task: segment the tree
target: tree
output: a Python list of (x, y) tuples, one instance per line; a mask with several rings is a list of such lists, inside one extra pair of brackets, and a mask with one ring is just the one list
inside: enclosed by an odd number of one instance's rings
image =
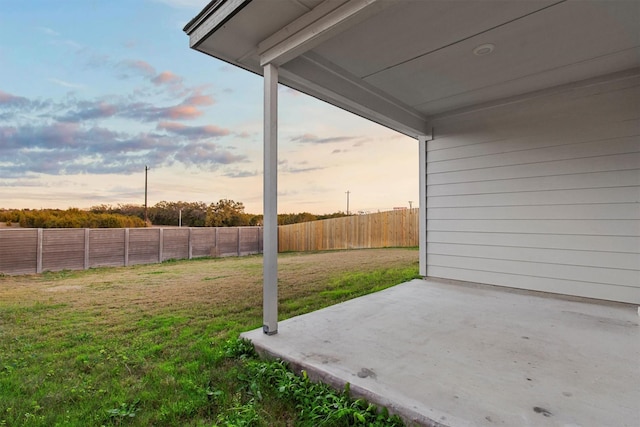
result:
[(205, 222), (205, 226), (215, 227), (236, 226), (249, 225), (252, 215), (246, 214), (244, 212), (244, 207), (243, 203), (234, 201), (229, 199), (222, 199), (217, 203), (212, 203), (207, 210)]
[(278, 225), (286, 225), (304, 222), (314, 221), (318, 218), (316, 215), (306, 212), (295, 214), (278, 214)]

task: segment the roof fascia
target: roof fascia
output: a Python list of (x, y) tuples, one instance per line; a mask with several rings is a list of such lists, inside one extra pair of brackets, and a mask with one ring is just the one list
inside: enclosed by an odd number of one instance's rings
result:
[(183, 28), (184, 32), (189, 35), (191, 48), (195, 48), (212, 33), (222, 26), (244, 7), (253, 0), (213, 0), (192, 20)]

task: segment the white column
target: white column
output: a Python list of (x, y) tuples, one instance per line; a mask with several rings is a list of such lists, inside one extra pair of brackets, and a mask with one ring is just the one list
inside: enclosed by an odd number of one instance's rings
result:
[(427, 140), (428, 136), (419, 136), (419, 221), (419, 274), (424, 277), (428, 276), (427, 271)]
[(278, 245), (277, 236), (277, 112), (278, 68), (271, 64), (266, 64), (264, 68), (264, 176), (263, 189), (264, 231), (263, 282), (263, 330), (265, 334), (272, 335), (277, 333), (278, 305), (277, 258)]

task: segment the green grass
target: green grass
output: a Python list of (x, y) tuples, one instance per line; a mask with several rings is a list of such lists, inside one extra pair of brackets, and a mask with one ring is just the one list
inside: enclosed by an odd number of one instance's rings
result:
[[(209, 260), (177, 261), (159, 265), (53, 273), (20, 277), (0, 276), (0, 426), (141, 426), (156, 425), (179, 426), (271, 426), (316, 425), (301, 414), (299, 400), (269, 385), (268, 373), (280, 369), (274, 366), (259, 368), (258, 361), (245, 357), (247, 351), (233, 350), (239, 332), (261, 326), (261, 257), (245, 257)], [(333, 256), (383, 257), (386, 253), (395, 253), (392, 260), (376, 261), (377, 269), (360, 260), (323, 270), (316, 267), (332, 254), (290, 255), (281, 256), (281, 319), (313, 310), (409, 280), (417, 276), (416, 251), (393, 249), (358, 254), (354, 251)], [(325, 425), (349, 425), (361, 422), (359, 417), (345, 408), (346, 419), (326, 420)], [(256, 369), (266, 372), (259, 382)], [(363, 406), (342, 398), (347, 405)], [(306, 399), (318, 390), (312, 388)], [(288, 262), (293, 273), (287, 274)]]

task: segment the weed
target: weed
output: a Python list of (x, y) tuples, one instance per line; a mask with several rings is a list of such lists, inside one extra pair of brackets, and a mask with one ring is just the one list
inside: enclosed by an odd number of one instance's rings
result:
[[(218, 422), (222, 425), (254, 425), (257, 408), (264, 394), (274, 393), (278, 398), (293, 402), (297, 411), (297, 426), (340, 426), (365, 425), (374, 427), (395, 426), (399, 427), (405, 425), (398, 416), (391, 416), (385, 408), (381, 409), (361, 399), (352, 400), (348, 383), (342, 393), (325, 384), (311, 382), (305, 370), (300, 377), (296, 375), (281, 361), (258, 361), (249, 341), (237, 339), (227, 341), (224, 347), (226, 357), (235, 358), (242, 363), (242, 369), (236, 377), (242, 386), (241, 390), (248, 399), (244, 403), (234, 408), (233, 414), (219, 415)], [(239, 394), (234, 397), (236, 401), (240, 399)]]
[(106, 411), (109, 418), (117, 425), (121, 423), (123, 419), (135, 417), (138, 407), (139, 401), (135, 401), (131, 403), (122, 403), (116, 408), (110, 409)]

